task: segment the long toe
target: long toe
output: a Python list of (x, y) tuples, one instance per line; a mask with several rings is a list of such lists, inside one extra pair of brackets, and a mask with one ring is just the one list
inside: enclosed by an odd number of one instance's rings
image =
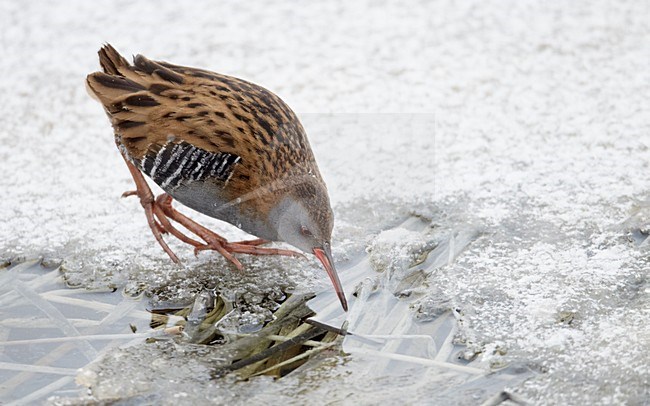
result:
[(225, 249), (233, 253), (238, 253), (254, 255), (276, 255), (296, 257), (304, 257), (304, 255), (298, 252), (290, 250), (273, 248), (268, 248), (238, 243), (228, 243), (225, 245)]
[(269, 243), (271, 242), (269, 240), (261, 239), (253, 239), (255, 240), (250, 240), (240, 241), (232, 243), (230, 244), (235, 244), (253, 246), (257, 246)]

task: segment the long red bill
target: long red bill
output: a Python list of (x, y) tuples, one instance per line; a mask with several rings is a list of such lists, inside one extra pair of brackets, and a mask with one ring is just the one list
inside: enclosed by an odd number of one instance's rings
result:
[(330, 249), (329, 244), (325, 244), (323, 248), (314, 248), (313, 251), (314, 255), (318, 258), (323, 265), (334, 287), (338, 297), (341, 303), (343, 310), (347, 312), (348, 308), (347, 302), (343, 288), (336, 271), (334, 267), (334, 263), (332, 258)]

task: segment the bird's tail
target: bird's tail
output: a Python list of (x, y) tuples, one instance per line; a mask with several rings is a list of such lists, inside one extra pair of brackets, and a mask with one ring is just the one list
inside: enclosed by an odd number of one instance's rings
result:
[(129, 94), (139, 92), (145, 90), (145, 87), (138, 83), (138, 79), (141, 79), (137, 73), (125, 58), (120, 55), (110, 44), (106, 44), (98, 51), (99, 59), (103, 72), (95, 72), (88, 75), (86, 79), (86, 86), (89, 94), (94, 98), (101, 102), (106, 108), (116, 100)]
[(98, 52), (100, 64), (104, 72), (111, 75), (125, 76), (119, 71), (121, 70), (130, 68), (130, 64), (125, 58), (121, 56), (113, 46), (109, 44), (105, 44)]

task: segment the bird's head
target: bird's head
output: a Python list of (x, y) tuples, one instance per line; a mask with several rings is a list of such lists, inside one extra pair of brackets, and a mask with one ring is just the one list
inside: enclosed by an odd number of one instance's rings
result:
[(336, 271), (331, 253), (331, 236), (334, 219), (325, 185), (319, 180), (313, 180), (293, 186), (283, 197), (273, 211), (272, 222), (280, 240), (288, 243), (303, 251), (314, 254), (323, 265), (335, 289), (344, 310), (347, 311), (347, 303), (340, 280)]

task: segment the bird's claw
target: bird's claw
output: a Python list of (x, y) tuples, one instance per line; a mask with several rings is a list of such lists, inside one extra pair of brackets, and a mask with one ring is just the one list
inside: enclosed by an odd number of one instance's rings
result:
[(202, 251), (212, 249), (206, 244), (202, 245), (195, 246), (193, 251), (195, 256), (198, 257), (199, 252)]

